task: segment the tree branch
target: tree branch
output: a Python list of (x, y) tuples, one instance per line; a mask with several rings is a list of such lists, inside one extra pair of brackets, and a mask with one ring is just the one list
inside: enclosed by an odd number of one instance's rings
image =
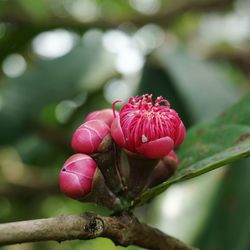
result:
[(120, 18), (114, 17), (105, 18), (101, 18), (92, 22), (83, 23), (71, 18), (59, 18), (55, 16), (50, 17), (45, 21), (35, 22), (28, 16), (24, 14), (20, 15), (10, 13), (6, 13), (0, 17), (2, 22), (14, 24), (19, 26), (34, 27), (38, 29), (43, 30), (63, 27), (68, 28), (80, 30), (86, 30), (93, 27), (97, 27), (105, 29), (114, 28), (124, 23), (131, 22), (138, 26), (142, 26), (148, 23), (154, 23), (162, 25), (167, 25), (177, 17), (180, 15), (189, 11), (208, 11), (222, 9), (231, 5), (234, 0), (189, 0), (177, 4), (173, 4), (173, 6), (169, 6), (165, 9), (152, 15), (147, 15), (139, 14)]
[(70, 17), (66, 18), (61, 18), (57, 16), (52, 16), (44, 20), (35, 21), (20, 10), (16, 11), (6, 11), (0, 14), (0, 22), (9, 23), (6, 34), (0, 41), (0, 62), (9, 54), (15, 52), (22, 51), (32, 39), (36, 35), (43, 31), (60, 28), (71, 29), (75, 31), (82, 32), (95, 27), (103, 29), (117, 28), (120, 25), (124, 23), (133, 23), (138, 27), (144, 26), (145, 24), (152, 23), (158, 24), (164, 26), (164, 27), (169, 26), (181, 15), (189, 11), (198, 12), (206, 12), (230, 7), (233, 0), (190, 0), (179, 3), (160, 11), (153, 15), (144, 15), (140, 14), (119, 18), (117, 17), (101, 18), (95, 21), (86, 23), (80, 22)]
[(234, 0), (191, 0), (187, 1), (184, 1), (180, 3), (176, 4), (165, 9), (152, 15), (147, 16), (143, 15), (138, 15), (134, 17), (129, 20), (123, 20), (122, 23), (127, 22), (131, 22), (138, 26), (142, 26), (148, 23), (154, 23), (165, 26), (169, 26), (175, 19), (176, 18), (183, 14), (187, 13), (188, 11), (199, 12), (204, 12), (222, 9), (231, 5), (233, 1)]
[(53, 240), (61, 242), (61, 241), (79, 239), (83, 240), (92, 239), (98, 237), (106, 237), (111, 239), (115, 244), (123, 246), (135, 245), (149, 249), (160, 250), (193, 250), (193, 248), (188, 246), (177, 239), (167, 235), (158, 230), (140, 222), (132, 214), (124, 213), (118, 216), (105, 217), (94, 214), (74, 215), (62, 216), (51, 218), (0, 224), (0, 246), (5, 245), (28, 242), (46, 241)]

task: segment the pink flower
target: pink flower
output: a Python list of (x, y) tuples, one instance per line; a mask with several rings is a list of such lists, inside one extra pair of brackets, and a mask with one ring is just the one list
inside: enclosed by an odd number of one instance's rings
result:
[(84, 123), (78, 128), (77, 129), (73, 135), (71, 143), (72, 147), (74, 150), (76, 152), (88, 154), (94, 153), (98, 152), (100, 144), (105, 138), (107, 136), (110, 134), (110, 129), (108, 125), (103, 121), (99, 120), (91, 120)]
[(91, 192), (93, 179), (97, 167), (95, 162), (90, 156), (83, 154), (75, 154), (70, 157), (64, 164), (60, 172), (59, 176), (59, 180), (60, 190), (67, 196), (76, 199), (82, 199)]
[[(112, 121), (113, 123), (114, 118), (114, 114), (112, 109), (100, 109), (102, 110), (98, 110), (90, 113), (89, 114), (86, 118), (85, 120), (86, 122), (92, 120), (99, 120), (104, 121), (110, 128)], [(118, 112), (115, 111), (117, 113), (115, 113), (117, 116)]]
[[(118, 115), (114, 120), (111, 126), (111, 134), (115, 142), (120, 146), (132, 152), (140, 154), (148, 158), (161, 158), (168, 154), (173, 148), (181, 144), (185, 137), (185, 128), (176, 111), (170, 108), (169, 102), (161, 97), (157, 97), (153, 104), (152, 95), (145, 94), (137, 97), (131, 97), (122, 107)], [(112, 105), (114, 106), (116, 102)]]

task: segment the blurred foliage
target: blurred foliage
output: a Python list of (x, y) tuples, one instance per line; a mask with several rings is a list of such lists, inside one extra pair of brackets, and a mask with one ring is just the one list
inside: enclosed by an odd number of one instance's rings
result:
[[(133, 94), (151, 93), (164, 96), (179, 113), (187, 127), (199, 122), (204, 122), (190, 130), (189, 139), (178, 152), (181, 158), (192, 157), (191, 164), (205, 156), (199, 153), (203, 144), (209, 147), (209, 151), (205, 155), (210, 156), (232, 145), (241, 134), (249, 131), (249, 98), (244, 103), (231, 109), (215, 120), (218, 115), (235, 103), (250, 89), (249, 40), (249, 15), (250, 7), (247, 0), (180, 0), (176, 1), (150, 0), (113, 1), (109, 0), (86, 0), (60, 1), (2, 0), (0, 4), (0, 206), (0, 222), (28, 219), (89, 211), (107, 214), (108, 211), (90, 204), (84, 204), (65, 198), (59, 192), (57, 185), (57, 174), (65, 159), (71, 154), (70, 141), (73, 130), (83, 122), (85, 116), (92, 110), (109, 107), (114, 99), (127, 98)], [(195, 185), (195, 190), (206, 190), (206, 195), (200, 194), (199, 200), (194, 194), (189, 201), (190, 209), (187, 214), (177, 214), (174, 220), (177, 230), (173, 231), (176, 236), (181, 238), (182, 224), (178, 218), (189, 218), (189, 233), (194, 235), (191, 243), (203, 249), (237, 249), (242, 250), (250, 248), (248, 214), (250, 199), (248, 194), (249, 186), (249, 165), (247, 160), (234, 163), (234, 167), (226, 168), (223, 176), (216, 171), (207, 178), (208, 182), (192, 180)], [(28, 249), (125, 249), (116, 246), (108, 239), (97, 239), (88, 241), (75, 241), (62, 243), (50, 242), (4, 247), (5, 250)], [(136, 211), (140, 218), (154, 224), (161, 215), (157, 211), (163, 203), (156, 201)], [(197, 210), (205, 211), (201, 226), (194, 225)], [(198, 144), (193, 144), (200, 129), (206, 130)], [(188, 196), (189, 184), (184, 184), (183, 192)], [(171, 211), (176, 204), (170, 203), (165, 212)], [(171, 196), (171, 188), (161, 200)], [(132, 246), (127, 249), (139, 249)], [(220, 187), (214, 190), (215, 185)]]

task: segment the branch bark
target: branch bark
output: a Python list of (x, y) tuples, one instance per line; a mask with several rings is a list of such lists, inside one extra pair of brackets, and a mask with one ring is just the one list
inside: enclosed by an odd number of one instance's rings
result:
[(124, 213), (117, 216), (106, 217), (93, 214), (75, 215), (61, 216), (52, 218), (8, 223), (0, 224), (0, 245), (7, 245), (19, 243), (55, 240), (61, 242), (61, 241), (79, 239), (83, 240), (92, 239), (98, 237), (106, 237), (112, 240), (115, 244), (123, 246), (136, 245), (144, 248), (156, 250), (195, 250), (193, 248), (172, 237), (167, 235), (160, 231), (145, 224), (141, 223), (132, 214)]

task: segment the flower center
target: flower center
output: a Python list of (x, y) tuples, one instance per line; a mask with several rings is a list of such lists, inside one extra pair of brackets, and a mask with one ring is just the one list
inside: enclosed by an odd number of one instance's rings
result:
[(130, 148), (134, 148), (139, 145), (146, 142), (157, 139), (167, 136), (174, 137), (175, 132), (176, 128), (179, 124), (180, 120), (177, 113), (170, 108), (169, 102), (161, 97), (157, 97), (153, 104), (152, 95), (147, 94), (142, 96), (136, 97), (131, 97), (127, 103), (125, 103), (120, 112), (120, 118), (121, 126), (127, 142)]

